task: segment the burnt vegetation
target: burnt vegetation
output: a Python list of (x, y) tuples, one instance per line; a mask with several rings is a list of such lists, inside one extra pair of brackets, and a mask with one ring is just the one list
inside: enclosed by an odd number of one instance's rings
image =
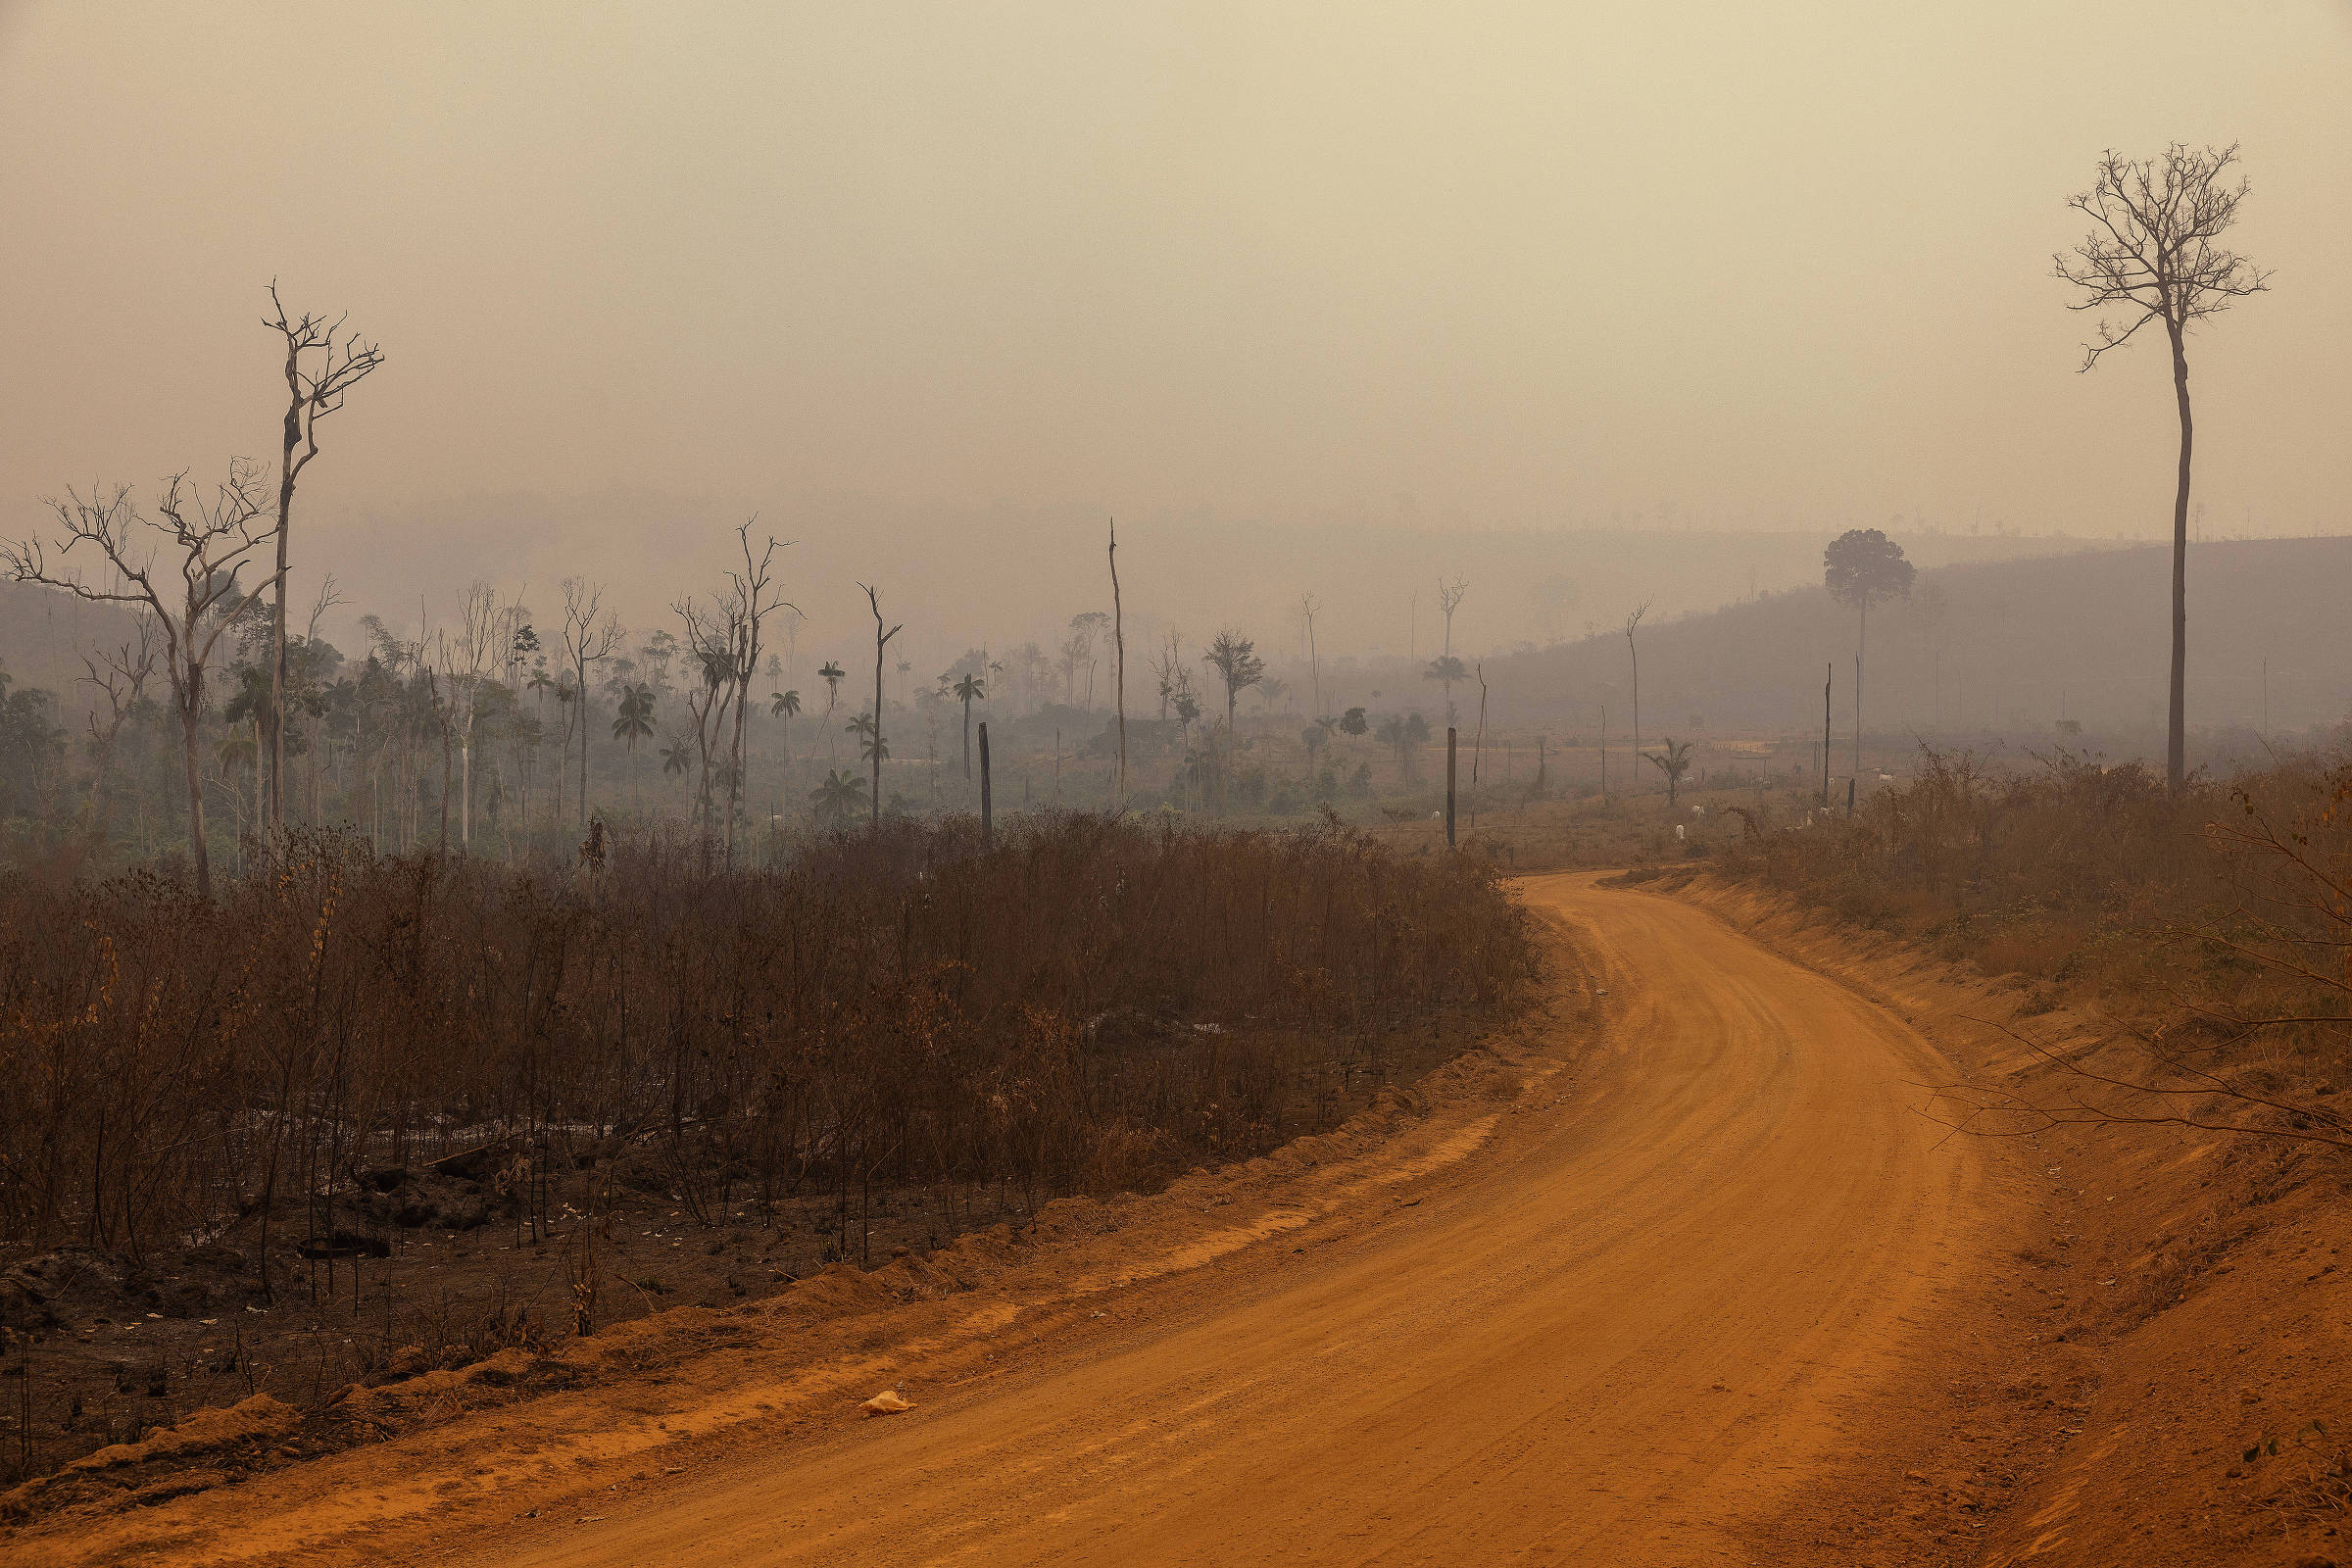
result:
[(0, 1048), (12, 1092), (0, 1102), (0, 1304), (30, 1415), (8, 1462), (22, 1474), (167, 1422), (174, 1410), (265, 1392), (302, 1404), (356, 1379), (457, 1363), (523, 1339), (583, 1332), (683, 1298), (716, 1305), (812, 1269), (1020, 1217), (1055, 1194), (1151, 1188), (1192, 1165), (1253, 1153), (1337, 1120), (1519, 1001), (1535, 960), (1523, 917), (1479, 858), (1396, 858), (1349, 830), (1202, 833), (1069, 813), (1019, 819), (984, 849), (977, 821), (956, 818), (819, 837), (770, 867), (729, 873), (678, 839), (593, 835), (575, 873), (534, 872), (465, 858), (377, 856), (348, 836), (298, 837), (280, 862), (203, 896), (149, 871), (64, 884), (23, 873), (0, 878)]

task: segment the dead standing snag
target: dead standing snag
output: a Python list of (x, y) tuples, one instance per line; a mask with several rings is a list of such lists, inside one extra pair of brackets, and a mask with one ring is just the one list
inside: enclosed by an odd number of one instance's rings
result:
[[(187, 488), (185, 472), (170, 477), (157, 504), (162, 522), (140, 516), (125, 487), (49, 502), (59, 522), (54, 564), (40, 539), (0, 544), (0, 563), (18, 579), (62, 588), (83, 599), (142, 607), (164, 634), (166, 668), (181, 726), (191, 849), (199, 896), (209, 899), (212, 891), (199, 757), (207, 671), (214, 648), (241, 598), (236, 578), (254, 552), (270, 542), (277, 530), (261, 524), (265, 507), (257, 464), (235, 458), (210, 505)], [(154, 583), (155, 556), (137, 541), (141, 529), (161, 535), (174, 548), (181, 586), (173, 593)], [(95, 587), (63, 559), (84, 547), (104, 559), (114, 580)]]
[(270, 693), (274, 732), (269, 762), (269, 823), (273, 838), (283, 827), (283, 770), (288, 653), (287, 609), (290, 511), (298, 477), (318, 452), (317, 422), (339, 411), (347, 392), (384, 362), (378, 346), (352, 333), (337, 341), (345, 317), (332, 321), (308, 314), (290, 321), (273, 279), (269, 289), (273, 312), (263, 323), (280, 334), (286, 350), (284, 375), (289, 401), (282, 427), (282, 449), (275, 530), (274, 602), (272, 613), (273, 657)]
[(878, 826), (880, 803), (879, 789), (881, 766), (885, 755), (882, 722), (883, 688), (886, 645), (903, 627), (903, 623), (885, 629), (878, 604), (878, 591), (871, 586), (859, 584), (867, 594), (876, 628), (876, 679), (871, 746), (871, 822)]

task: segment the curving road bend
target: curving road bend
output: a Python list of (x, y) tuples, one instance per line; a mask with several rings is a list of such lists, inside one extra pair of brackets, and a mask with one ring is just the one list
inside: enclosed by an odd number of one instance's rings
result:
[(1917, 1114), (1918, 1083), (1945, 1071), (1933, 1050), (1886, 1010), (1767, 952), (1688, 904), (1563, 874), (1521, 884), (1531, 907), (1581, 945), (1609, 992), (1609, 1029), (1569, 1085), (1524, 1096), (1486, 1146), (1408, 1209), (1382, 1196), (1302, 1233), (1313, 1245), (1253, 1247), (1215, 1271), (1214, 1289), (1150, 1293), (1118, 1333), (1082, 1337), (970, 1387), (946, 1389), (911, 1415), (849, 1427), (790, 1451), (746, 1455), (644, 1505), (558, 1532), (481, 1540), (479, 1560), (530, 1565), (782, 1564), (835, 1561), (1397, 1564), (1498, 1560), (1679, 1564), (1766, 1560), (1755, 1530), (1858, 1443), (1857, 1413), (1902, 1396), (1931, 1299), (1995, 1243), (1981, 1151)]

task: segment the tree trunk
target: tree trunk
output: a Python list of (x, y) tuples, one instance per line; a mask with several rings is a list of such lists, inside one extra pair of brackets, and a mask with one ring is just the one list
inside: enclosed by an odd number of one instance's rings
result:
[(1638, 769), (1641, 757), (1639, 715), (1639, 675), (1638, 649), (1629, 633), (1629, 654), (1631, 661), (1632, 718), (1632, 751), (1635, 761), (1636, 787), (1629, 789), (1628, 794), (1639, 793), (1638, 786), (1640, 777)]
[(2186, 626), (2185, 575), (2193, 430), (2181, 326), (2168, 322), (2180, 433), (2175, 514), (2172, 594), (2172, 635), (2169, 703), (2167, 772), (2169, 792), (2178, 797), (2185, 779), (2184, 701)]
[(1456, 797), (1457, 735), (1455, 727), (1448, 725), (1446, 732), (1446, 762), (1445, 827), (1447, 847), (1451, 850), (1455, 846)]
[(212, 888), (209, 856), (206, 844), (203, 798), (199, 758), (202, 692), (191, 678), (188, 687), (179, 696), (186, 783), (189, 801), (189, 830), (199, 897), (210, 900)]
[(737, 695), (731, 734), (729, 789), (725, 832), (724, 865), (732, 871), (746, 772), (746, 725), (759, 648), (755, 629), (746, 645), (744, 662), (736, 679)]
[(877, 636), (876, 678), (871, 744), (870, 800), (870, 822), (877, 827), (879, 822), (879, 788), (883, 742), (882, 718), (886, 635), (882, 631), (882, 622), (877, 609), (876, 614)]
[(1118, 736), (1118, 764), (1116, 808), (1123, 812), (1126, 805), (1127, 749), (1124, 705), (1124, 664), (1123, 611), (1115, 560), (1115, 519), (1110, 527), (1107, 559), (1114, 600), (1115, 687)]
[(986, 722), (982, 721), (979, 729), (981, 823), (984, 849), (993, 848), (993, 807), (989, 743)]
[(1831, 704), (1834, 681), (1834, 661), (1825, 666), (1824, 709), (1825, 718), (1822, 757), (1822, 804), (1825, 810), (1831, 806), (1830, 783), (1830, 765), (1832, 735)]
[(581, 830), (585, 833), (588, 820), (586, 787), (589, 724), (589, 697), (585, 684), (584, 660), (575, 664), (576, 699), (581, 741), (579, 757), (577, 812)]
[(1865, 595), (1859, 611), (1858, 643), (1856, 657), (1856, 682), (1854, 700), (1856, 722), (1852, 751), (1854, 775), (1858, 778), (1861, 765), (1863, 708), (1864, 658), (1867, 635), (1867, 596)]
[[(294, 455), (302, 436), (300, 388), (296, 378), (297, 357), (290, 344), (285, 372), (291, 401), (283, 423), (281, 467), (274, 562), (274, 601), (272, 616), (273, 653), (270, 693), (272, 712), (283, 715), (288, 682), (287, 605), (291, 500), (295, 487)], [(271, 737), (270, 765), (270, 824), (273, 835), (282, 822), (283, 725), (280, 721)]]

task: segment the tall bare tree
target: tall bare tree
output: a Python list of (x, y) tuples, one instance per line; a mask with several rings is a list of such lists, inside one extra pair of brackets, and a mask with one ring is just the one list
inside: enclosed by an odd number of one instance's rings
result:
[(1298, 604), (1307, 641), (1314, 697), (1314, 716), (1319, 718), (1325, 713), (1320, 687), (1319, 661), (1315, 638), (1315, 622), (1323, 605), (1310, 593), (1301, 593)]
[(270, 692), (274, 727), (269, 763), (269, 825), (273, 838), (282, 831), (284, 744), (288, 661), (287, 586), (291, 510), (298, 477), (318, 453), (317, 423), (340, 410), (348, 391), (384, 363), (377, 345), (342, 330), (346, 318), (326, 318), (307, 313), (290, 320), (273, 279), (269, 290), (273, 313), (263, 323), (279, 334), (286, 351), (284, 369), (288, 403), (283, 424), (275, 540), (272, 674)]
[(1115, 671), (1116, 706), (1118, 742), (1117, 806), (1123, 811), (1127, 796), (1127, 754), (1124, 704), (1124, 660), (1123, 612), (1116, 564), (1115, 517), (1109, 522), (1109, 537), (1107, 557), (1114, 602), (1113, 622), (1116, 666)]
[[(191, 848), (199, 896), (209, 898), (213, 887), (205, 834), (200, 751), (206, 673), (217, 643), (243, 598), (236, 579), (255, 552), (270, 544), (276, 529), (265, 522), (267, 500), (258, 465), (232, 458), (227, 475), (210, 502), (187, 486), (185, 472), (169, 477), (156, 507), (161, 521), (141, 516), (124, 487), (48, 502), (59, 521), (55, 539), (0, 543), (0, 562), (16, 579), (62, 588), (86, 600), (143, 607), (164, 636), (166, 668), (181, 728)], [(157, 586), (159, 547), (144, 542), (147, 534), (157, 535), (172, 550), (171, 567), (181, 579), (175, 590)], [(78, 549), (96, 555), (107, 566), (108, 578), (94, 584), (68, 559)]]
[(1189, 670), (1183, 666), (1180, 646), (1180, 633), (1172, 629), (1166, 635), (1166, 640), (1147, 662), (1154, 675), (1159, 702), (1159, 718), (1163, 724), (1167, 718), (1170, 702), (1189, 679)]
[(1466, 596), (1468, 585), (1466, 579), (1457, 578), (1449, 582), (1441, 576), (1437, 586), (1438, 601), (1445, 620), (1445, 645), (1442, 651), (1445, 656), (1451, 656), (1451, 625), (1454, 614)]
[(102, 724), (94, 706), (87, 718), (93, 766), (84, 831), (101, 835), (105, 828), (103, 796), (121, 731), (143, 700), (146, 682), (151, 678), (159, 653), (155, 636), (157, 621), (152, 610), (135, 612), (134, 636), (112, 649), (80, 656), (86, 672), (84, 678), (105, 700), (109, 714)]
[(563, 648), (574, 678), (574, 700), (578, 706), (579, 756), (577, 815), (583, 832), (588, 823), (587, 769), (589, 740), (587, 672), (590, 665), (606, 661), (619, 648), (623, 635), (614, 615), (601, 611), (602, 586), (575, 577), (562, 580), (564, 603)]
[(1638, 627), (1651, 606), (1651, 601), (1644, 601), (1629, 612), (1624, 625), (1624, 633), (1628, 641), (1631, 663), (1631, 675), (1633, 717), (1633, 751), (1636, 758), (1641, 757), (1638, 648), (1636, 637)]
[(2083, 372), (2153, 320), (2162, 324), (2169, 340), (2180, 432), (2175, 509), (2167, 773), (2169, 788), (2177, 794), (2184, 781), (2185, 583), (2193, 428), (2184, 339), (2194, 324), (2266, 288), (2270, 274), (2215, 241), (2232, 226), (2250, 184), (2242, 177), (2230, 181), (2238, 147), (2192, 149), (2177, 142), (2147, 161), (2122, 158), (2111, 150), (2103, 154), (2091, 188), (2070, 197), (2069, 206), (2090, 218), (2092, 227), (2072, 253), (2053, 256), (2054, 274), (2080, 291), (2070, 310), (2102, 312), (2120, 306), (2121, 318), (2099, 318), (2095, 341), (2084, 344)]
[(468, 590), (456, 630), (442, 632), (434, 641), (434, 678), (430, 689), (445, 730), (455, 746), (458, 760), (459, 834), (461, 849), (470, 849), (470, 782), (471, 743), (485, 689), (499, 661), (508, 654), (519, 622), (519, 606), (500, 607), (496, 592), (489, 583), (476, 581)]
[(727, 865), (732, 865), (745, 774), (745, 723), (751, 704), (751, 686), (758, 673), (763, 620), (778, 608), (792, 609), (776, 597), (770, 567), (779, 543), (771, 534), (756, 559), (749, 544), (749, 531), (756, 517), (738, 527), (743, 568), (729, 571), (730, 595), (734, 608), (730, 672), (736, 688), (733, 719), (725, 837)]
[(704, 825), (706, 840), (713, 812), (710, 786), (712, 760), (729, 731), (729, 713), (742, 690), (734, 676), (742, 632), (742, 608), (731, 586), (708, 608), (688, 598), (674, 607), (684, 625), (691, 663), (700, 678), (686, 693), (686, 706), (693, 720), (700, 767), (694, 816)]
[(879, 787), (881, 768), (885, 754), (883, 731), (883, 688), (886, 645), (903, 627), (903, 623), (892, 625), (886, 630), (878, 603), (878, 592), (873, 586), (858, 584), (867, 593), (876, 627), (875, 696), (870, 742), (871, 765), (871, 821), (879, 826)]

